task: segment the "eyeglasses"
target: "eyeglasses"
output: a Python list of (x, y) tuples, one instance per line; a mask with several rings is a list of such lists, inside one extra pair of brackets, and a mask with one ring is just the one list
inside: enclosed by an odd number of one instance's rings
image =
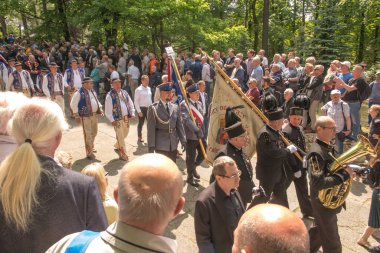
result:
[(243, 173), (239, 170), (238, 170), (237, 174), (234, 174), (230, 176), (220, 175), (221, 177), (230, 179), (234, 179), (238, 177), (241, 177), (239, 176)]
[(330, 127), (328, 127), (322, 126), (323, 129), (336, 130), (336, 126)]

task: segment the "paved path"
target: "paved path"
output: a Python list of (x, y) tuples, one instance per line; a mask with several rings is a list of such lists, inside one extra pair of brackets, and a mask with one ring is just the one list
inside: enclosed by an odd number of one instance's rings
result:
[[(368, 252), (356, 244), (356, 241), (364, 229), (367, 223), (372, 191), (369, 187), (359, 182), (354, 181), (352, 191), (347, 200), (347, 211), (343, 211), (338, 215), (340, 234), (344, 253), (359, 252)], [(193, 222), (194, 204), (199, 193), (207, 186), (211, 170), (207, 165), (203, 164), (197, 169), (201, 177), (201, 185), (198, 189), (186, 184), (183, 190), (184, 195), (186, 199), (186, 204), (184, 210), (169, 225), (166, 232), (167, 236), (178, 239), (178, 253), (192, 253), (197, 252)], [(105, 168), (109, 173), (109, 182), (108, 193), (112, 195), (112, 190), (117, 184), (119, 172), (126, 162), (118, 160), (118, 156), (113, 150), (113, 145), (115, 141), (115, 135), (112, 127), (103, 117), (99, 123), (99, 129), (95, 144), (97, 151), (96, 157), (97, 161), (101, 162)], [(94, 162), (85, 158), (85, 153), (82, 129), (76, 125), (74, 121), (70, 119), (69, 123), (74, 127), (64, 133), (62, 143), (59, 149), (69, 152), (73, 155), (74, 162), (73, 169), (79, 171), (88, 164)], [(142, 144), (137, 142), (137, 120), (133, 120), (127, 141), (127, 155), (132, 159), (147, 152), (147, 148), (146, 143)], [(300, 214), (298, 204), (295, 193), (294, 187), (292, 184), (288, 191), (289, 202), (291, 210)], [(186, 180), (184, 155), (176, 161)], [(256, 162), (256, 157), (252, 157), (252, 163), (254, 167)], [(307, 220), (304, 222), (308, 227), (311, 221)], [(146, 136), (146, 129), (144, 125), (143, 136)], [(376, 245), (378, 243), (371, 238), (371, 242)]]

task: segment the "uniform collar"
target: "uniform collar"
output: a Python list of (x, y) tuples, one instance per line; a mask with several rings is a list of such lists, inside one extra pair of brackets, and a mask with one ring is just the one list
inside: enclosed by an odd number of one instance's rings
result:
[(279, 131), (276, 130), (271, 127), (267, 124), (266, 126), (268, 130), (277, 135), (279, 135)]
[(325, 148), (330, 149), (332, 150), (334, 147), (334, 146), (327, 143), (317, 138), (316, 139), (316, 143), (320, 145), (320, 146)]

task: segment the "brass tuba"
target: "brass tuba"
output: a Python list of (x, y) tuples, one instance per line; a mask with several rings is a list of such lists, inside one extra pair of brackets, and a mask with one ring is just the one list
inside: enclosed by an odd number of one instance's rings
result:
[[(367, 138), (362, 135), (358, 136), (359, 141), (352, 147), (336, 159), (330, 166), (330, 175), (344, 168), (343, 166), (353, 161), (358, 158), (369, 154), (372, 155), (376, 155), (374, 148)], [(335, 209), (339, 207), (343, 204), (347, 197), (351, 189), (352, 183), (352, 179), (351, 177), (341, 184), (337, 185), (333, 187), (324, 189), (319, 191), (318, 197), (324, 207), (331, 209)]]

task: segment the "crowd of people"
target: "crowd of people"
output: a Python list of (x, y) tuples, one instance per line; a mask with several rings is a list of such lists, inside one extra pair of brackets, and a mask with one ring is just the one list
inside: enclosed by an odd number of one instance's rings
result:
[[(268, 123), (257, 133), (257, 163), (254, 167), (242, 148), (247, 145), (252, 145), (235, 107), (226, 109), (224, 130), (228, 137), (227, 143), (219, 150), (213, 163), (209, 186), (200, 193), (195, 205), (194, 222), (196, 240), (200, 253), (219, 252), (316, 252), (321, 246), (324, 252), (342, 252), (337, 220), (342, 204), (333, 209), (324, 206), (319, 197), (319, 191), (337, 186), (351, 179), (354, 174), (350, 165), (332, 173), (329, 169), (337, 157), (344, 152), (344, 142), (356, 142), (361, 131), (360, 111), (362, 103), (368, 99), (370, 132), (368, 136), (377, 155), (371, 162), (371, 185), (374, 189), (368, 226), (357, 244), (368, 247), (368, 237), (380, 226), (379, 193), (379, 147), (376, 142), (380, 136), (380, 71), (376, 71), (376, 79), (371, 82), (363, 63), (352, 66), (349, 61), (333, 60), (327, 70), (313, 57), (308, 57), (304, 63), (292, 51), (287, 54), (275, 54), (271, 63), (263, 51), (248, 50), (246, 56), (230, 48), (227, 54), (214, 50), (210, 56), (219, 67), (210, 65), (208, 57), (190, 53), (180, 53), (172, 60), (164, 52), (158, 60), (154, 53), (136, 48), (130, 54), (127, 46), (106, 48), (101, 44), (97, 48), (76, 43), (31, 43), (14, 41), (10, 44), (1, 46), (0, 77), (1, 90), (0, 97), (0, 162), (0, 219), (1, 227), (0, 252), (63, 252), (76, 247), (89, 252), (176, 252), (176, 242), (163, 236), (166, 226), (184, 207), (185, 200), (182, 195), (183, 180), (175, 161), (182, 152), (186, 152), (187, 184), (198, 188), (200, 179), (197, 168), (205, 159), (202, 148), (206, 147), (210, 114), (209, 110), (216, 76), (220, 68), (268, 118)], [(93, 160), (97, 151), (94, 144), (98, 129), (98, 116), (105, 116), (114, 128), (115, 138), (114, 148), (121, 160), (128, 161), (120, 175), (118, 186), (114, 192), (114, 200), (106, 194), (107, 181), (104, 168), (99, 164), (92, 164), (83, 169), (84, 176), (64, 168), (54, 156), (67, 125), (65, 117), (73, 117), (83, 130), (86, 158)], [(131, 119), (138, 117), (137, 137), (139, 142), (145, 142), (142, 129), (147, 120), (147, 153), (129, 162), (125, 141), (128, 136)], [(315, 223), (308, 231), (300, 218), (289, 210), (287, 190), (293, 181), (303, 219), (312, 219)], [(171, 68), (176, 62), (186, 94), (182, 94), (172, 81)], [(315, 133), (316, 139), (308, 151), (304, 133)], [(65, 109), (65, 98), (71, 107)], [(260, 184), (254, 184), (254, 174)], [(286, 144), (282, 136), (291, 142)]]

